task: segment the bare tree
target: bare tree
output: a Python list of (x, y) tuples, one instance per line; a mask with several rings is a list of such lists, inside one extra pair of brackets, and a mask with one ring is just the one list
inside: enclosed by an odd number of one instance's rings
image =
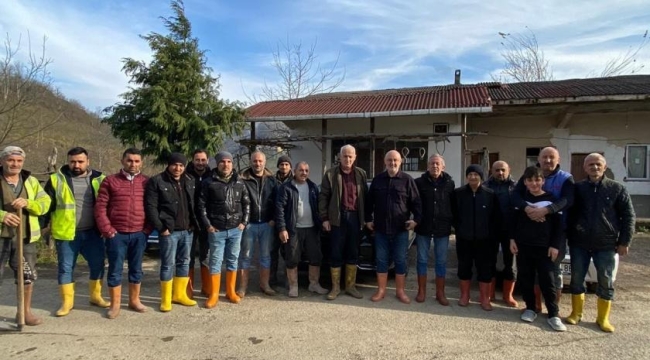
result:
[(18, 59), (21, 49), (21, 36), (14, 47), (8, 34), (4, 44), (5, 52), (4, 56), (0, 61), (0, 144), (9, 142), (16, 143), (24, 142), (33, 136), (52, 126), (61, 120), (63, 113), (58, 109), (51, 109), (55, 113), (42, 111), (45, 105), (44, 98), (50, 91), (51, 80), (48, 67), (52, 60), (46, 57), (45, 50), (46, 37), (44, 37), (41, 49), (38, 53), (33, 52), (30, 36), (27, 37), (27, 53), (23, 62)]
[(499, 32), (503, 40), (501, 44), (503, 48), (501, 55), (505, 61), (505, 64), (500, 77), (493, 76), (493, 80), (507, 82), (523, 82), (546, 81), (553, 80), (553, 73), (548, 61), (545, 57), (544, 53), (540, 48), (536, 36), (533, 31), (527, 28), (528, 34), (514, 34)]
[(627, 74), (634, 74), (641, 70), (646, 65), (637, 63), (637, 57), (639, 53), (648, 43), (648, 30), (646, 30), (642, 37), (641, 42), (635, 47), (630, 46), (626, 52), (608, 61), (608, 62), (600, 75), (602, 77), (606, 77)]

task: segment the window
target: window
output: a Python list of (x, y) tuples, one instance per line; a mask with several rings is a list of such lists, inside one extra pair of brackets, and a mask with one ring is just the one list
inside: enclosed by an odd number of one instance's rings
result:
[(627, 179), (650, 179), (650, 174), (648, 173), (648, 169), (650, 161), (650, 145), (627, 145), (626, 150)]
[(526, 167), (533, 166), (535, 166), (538, 162), (538, 158), (540, 153), (543, 148), (539, 147), (534, 147), (536, 148), (526, 148)]
[[(428, 145), (428, 141), (383, 141), (383, 139), (376, 139), (375, 144), (375, 169), (376, 175), (384, 170), (384, 157), (387, 152), (394, 149), (401, 153), (403, 158), (402, 165), (402, 171), (426, 171), (428, 158), (427, 154)], [(357, 157), (355, 165), (367, 171), (369, 179), (375, 175), (370, 173), (371, 149), (371, 140), (359, 140), (347, 139), (345, 140), (332, 140), (331, 152), (332, 166), (336, 166), (339, 162), (338, 157), (341, 147), (346, 144), (352, 144), (356, 149)]]

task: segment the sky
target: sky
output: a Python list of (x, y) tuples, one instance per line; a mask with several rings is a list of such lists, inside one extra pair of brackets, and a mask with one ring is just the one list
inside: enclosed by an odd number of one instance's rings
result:
[[(490, 81), (503, 67), (501, 37), (498, 33), (521, 34), (534, 33), (551, 66), (555, 79), (582, 78), (599, 74), (610, 59), (620, 56), (641, 43), (643, 34), (650, 28), (650, 13), (647, 0), (625, 0), (613, 6), (610, 0), (537, 1), (521, 0), (481, 1), (465, 0), (265, 0), (185, 0), (185, 12), (213, 71), (220, 76), (221, 96), (226, 99), (248, 102), (267, 84), (271, 86), (279, 82), (277, 71), (272, 65), (273, 55), (279, 42), (309, 46), (315, 43), (317, 60), (325, 69), (336, 63), (336, 75), (345, 76), (337, 91), (368, 90), (452, 84), (455, 70), (461, 69), (463, 83)], [(150, 61), (152, 51), (140, 36), (152, 32), (167, 33), (160, 18), (173, 15), (168, 1), (124, 0), (101, 1), (97, 0), (0, 0), (0, 33), (18, 50), (13, 59), (25, 61), (30, 51), (39, 55), (45, 38), (45, 54), (52, 62), (49, 67), (52, 83), (66, 98), (78, 101), (91, 112), (120, 102), (120, 95), (129, 89), (128, 77), (121, 71), (124, 58)], [(637, 73), (650, 74), (650, 43), (637, 55)]]

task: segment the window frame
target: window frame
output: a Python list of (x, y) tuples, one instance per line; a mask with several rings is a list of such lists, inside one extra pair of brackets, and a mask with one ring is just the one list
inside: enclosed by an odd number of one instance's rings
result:
[[(625, 180), (636, 181), (650, 181), (650, 144), (627, 144), (625, 151)], [(645, 177), (629, 177), (629, 170), (630, 154), (629, 152), (631, 147), (646, 147), (645, 166)]]

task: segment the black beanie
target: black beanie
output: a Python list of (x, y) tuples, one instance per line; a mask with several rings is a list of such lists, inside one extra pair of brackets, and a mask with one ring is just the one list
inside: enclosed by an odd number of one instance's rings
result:
[(482, 181), (484, 174), (483, 169), (480, 165), (476, 164), (473, 164), (468, 166), (465, 172), (466, 176), (470, 174), (469, 173), (473, 172), (478, 173)]
[(233, 157), (231, 153), (227, 151), (222, 151), (215, 155), (215, 160), (217, 164), (226, 159), (230, 160), (231, 162), (233, 161)]
[(169, 155), (167, 163), (169, 165), (180, 163), (184, 165), (187, 163), (187, 159), (183, 154), (175, 152)]
[(281, 163), (286, 162), (290, 164), (291, 167), (292, 165), (292, 163), (290, 157), (286, 155), (283, 155), (278, 158), (277, 165), (275, 166), (279, 166)]

